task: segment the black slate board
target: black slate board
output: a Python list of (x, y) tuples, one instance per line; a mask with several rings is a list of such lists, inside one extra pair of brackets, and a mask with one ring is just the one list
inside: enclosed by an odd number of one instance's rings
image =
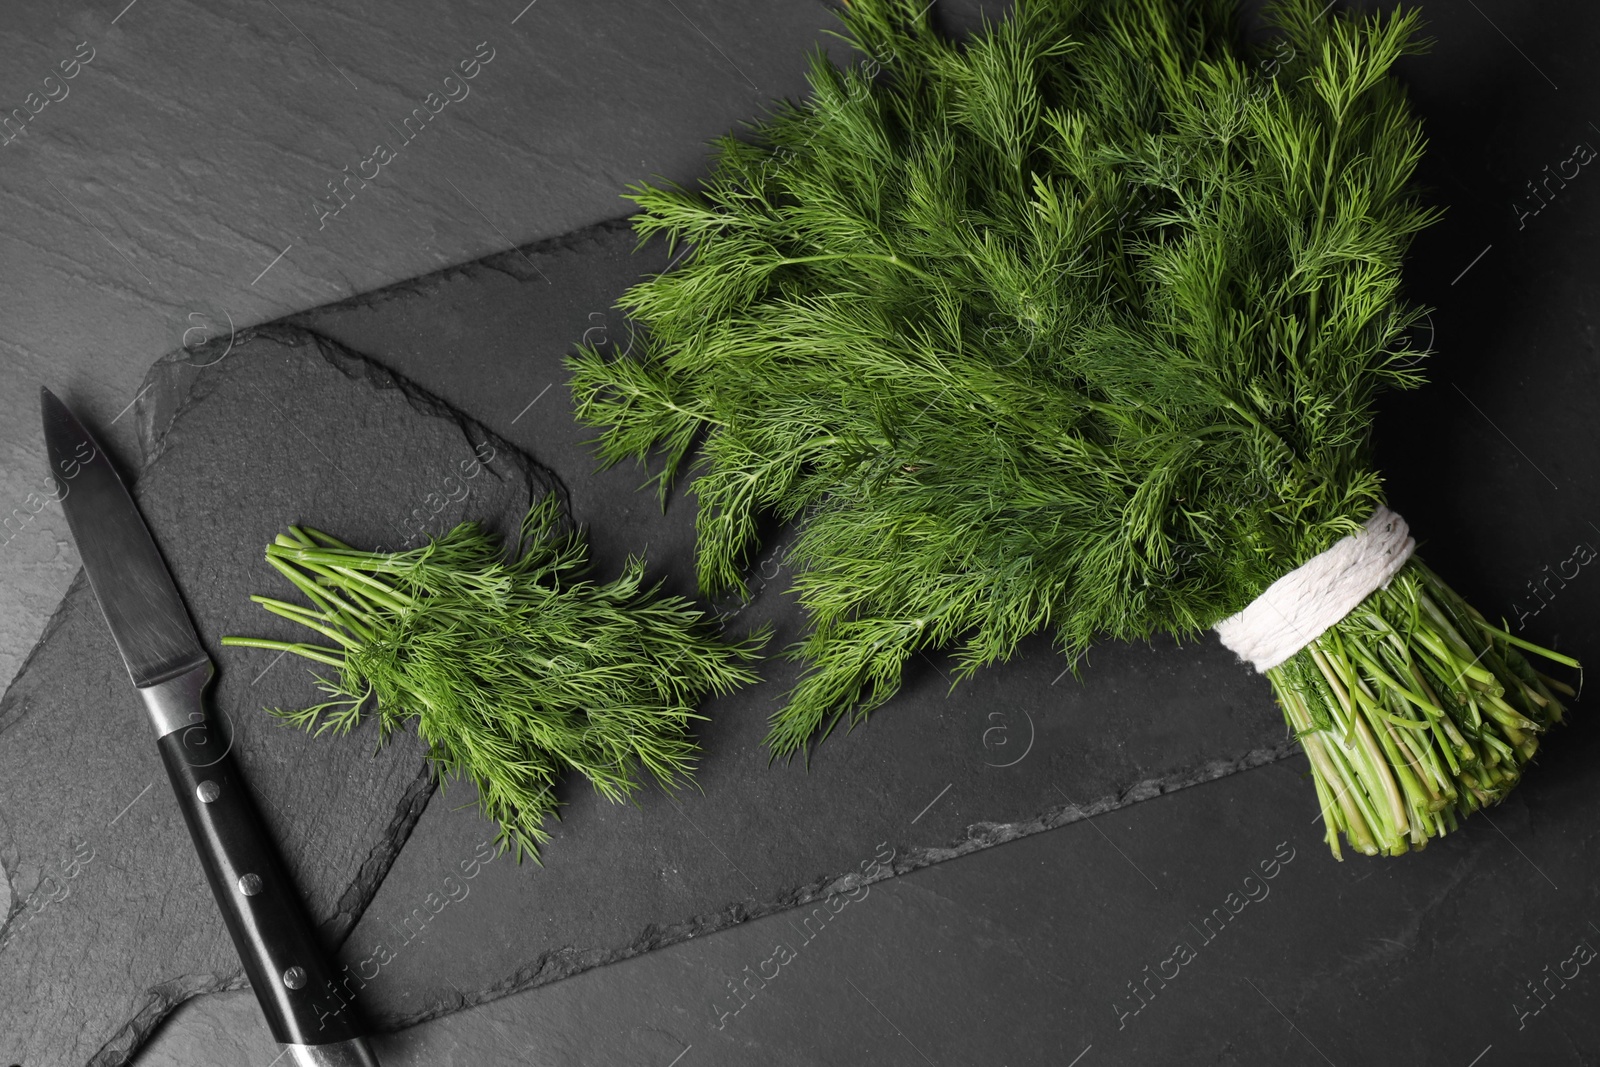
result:
[[(243, 341), (211, 366), (157, 365), (147, 417), (164, 429), (157, 454), (139, 474), (134, 494), (183, 591), (199, 632), (220, 669), (209, 704), (234, 729), (234, 749), (261, 809), (330, 945), (343, 940), (358, 920), (432, 791), (416, 737), (403, 735), (375, 757), (373, 730), (339, 745), (279, 726), (260, 710), (263, 706), (303, 706), (315, 695), (306, 672), (259, 649), (220, 649), (218, 637), (231, 633), (301, 639), (304, 633), (247, 601), (250, 593), (292, 593), (261, 557), (263, 546), (289, 522), (307, 522), (357, 544), (408, 544), (470, 515), (509, 532), (547, 481), (508, 445), (381, 370), (304, 335), (278, 331)], [(173, 1005), (197, 993), (243, 986), (242, 974), (160, 765), (151, 729), (81, 572), (0, 706), (0, 853), (9, 899), (0, 928), (0, 1064), (120, 1064)], [(431, 504), (445, 478), (483, 457), (460, 503)]]
[[(573, 1057), (535, 1047), (530, 1062), (670, 1063), (673, 1054), (621, 1055), (625, 1040), (642, 1051), (659, 1030), (693, 1049), (678, 1066), (849, 1064), (1121, 1067), (1125, 1065), (1545, 1067), (1594, 1064), (1600, 1043), (1600, 985), (1579, 961), (1600, 946), (1593, 855), (1600, 819), (1591, 773), (1600, 735), (1589, 722), (1565, 735), (1534, 777), (1495, 812), (1401, 860), (1330, 861), (1304, 797), (1307, 762), (1297, 757), (871, 886), (812, 938), (797, 927), (809, 910), (766, 918), (721, 946), (718, 938), (656, 955), (539, 1004), (551, 989), (522, 998), (521, 1012), (551, 1019), (558, 1033), (605, 1035), (575, 1045)], [(451, 1019), (465, 1039), (494, 1027), (464, 1014)], [(792, 946), (798, 958), (779, 966), (778, 944)], [(605, 1024), (617, 1016), (629, 1020), (626, 1033)]]
[[(1590, 784), (1600, 733), (1590, 722), (1576, 728), (1504, 806), (1404, 861), (1331, 862), (1304, 804), (1306, 760), (1293, 758), (846, 892), (828, 904), (780, 913), (376, 1039), (384, 1067), (455, 1063), (709, 1067), (924, 1066), (1125, 1067), (1178, 1065), (1336, 1067), (1592, 1067), (1600, 1040), (1600, 984), (1594, 973), (1600, 939), (1591, 847), (1600, 833), (1600, 800)], [(140, 1058), (141, 1067), (260, 1066), (277, 1052), (243, 994), (195, 1000)]]
[[(768, 714), (799, 673), (797, 664), (770, 659), (764, 684), (707, 704), (700, 792), (647, 795), (641, 807), (617, 807), (574, 789), (541, 868), (499, 860), (479, 867), (470, 861), (486, 833), (468, 794), (431, 805), (344, 951), (348, 988), (382, 1027), (398, 1027), (803, 903), (851, 872), (885, 840), (897, 850), (896, 870), (905, 871), (1282, 757), (1294, 749), (1267, 687), (1212, 641), (1177, 651), (1171, 641), (1097, 648), (1080, 683), (1042, 637), (1027, 642), (1015, 659), (949, 691), (949, 664), (936, 656), (913, 662), (900, 695), (861, 729), (837, 732), (810, 760), (770, 766), (762, 744)], [(626, 348), (627, 325), (608, 305), (638, 276), (668, 263), (658, 243), (633, 254), (635, 239), (625, 224), (609, 223), (518, 252), (300, 317), (297, 324), (335, 336), (482, 419), (554, 472), (571, 501), (573, 518), (589, 528), (598, 573), (612, 573), (628, 553), (646, 549), (652, 572), (678, 593), (693, 594), (693, 497), (675, 492), (664, 515), (633, 464), (597, 473), (586, 429), (573, 422), (561, 358), (580, 336)], [(732, 632), (775, 621), (774, 650), (798, 638), (801, 619), (777, 556), (788, 532), (775, 529), (754, 569), (758, 591), (750, 604), (718, 603)], [(1316, 802), (1308, 782), (1303, 800), (1309, 817)]]

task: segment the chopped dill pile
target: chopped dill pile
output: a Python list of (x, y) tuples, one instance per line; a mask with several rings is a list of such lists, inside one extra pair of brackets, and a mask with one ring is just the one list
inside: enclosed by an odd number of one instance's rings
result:
[(332, 640), (332, 645), (225, 636), (223, 645), (284, 650), (337, 669), (337, 676), (317, 679), (330, 700), (300, 710), (271, 710), (288, 723), (320, 733), (347, 734), (375, 702), (381, 745), (397, 726), (414, 719), (439, 781), (468, 777), (477, 787), (482, 814), (500, 824), (499, 850), (515, 846), (518, 861), (549, 839), (544, 818), (557, 812), (556, 781), (575, 769), (610, 801), (628, 800), (639, 787), (641, 768), (667, 788), (690, 779), (698, 749), (689, 729), (696, 704), (708, 693), (723, 694), (758, 678), (748, 665), (769, 636), (761, 631), (737, 643), (722, 641), (690, 602), (643, 587), (645, 560), (630, 556), (620, 577), (603, 585), (587, 579), (587, 547), (580, 531), (559, 534), (559, 499), (548, 493), (531, 507), (522, 524), (519, 554), (509, 559), (498, 539), (470, 521), (414, 550), (386, 553), (361, 551), (310, 527), (292, 526), (266, 549), (266, 560), (306, 595), (310, 607), (258, 595), (251, 600)]
[[(1276, 580), (1360, 529), (1386, 498), (1369, 449), (1375, 397), (1424, 382), (1411, 331), (1426, 311), (1401, 298), (1402, 263), (1413, 235), (1440, 217), (1410, 187), (1425, 141), (1392, 65), (1427, 48), (1416, 12), (1348, 13), (1314, 0), (1267, 4), (1265, 39), (1247, 43), (1232, 0), (1018, 0), (1005, 18), (958, 43), (931, 27), (926, 0), (849, 0), (841, 37), (870, 61), (842, 69), (814, 50), (805, 102), (781, 101), (743, 137), (718, 137), (709, 174), (694, 191), (669, 182), (630, 186), (640, 241), (661, 233), (681, 263), (632, 286), (617, 304), (646, 329), (643, 345), (617, 359), (586, 343), (567, 359), (578, 418), (597, 429), (600, 461), (655, 461), (661, 497), (687, 468), (697, 506), (697, 576), (703, 593), (742, 592), (763, 519), (799, 523), (787, 558), (810, 628), (788, 654), (806, 665), (767, 734), (774, 757), (806, 751), (844, 719), (856, 725), (898, 691), (905, 662), (924, 649), (951, 648), (962, 680), (1046, 629), (1075, 668), (1095, 640), (1197, 635), (1244, 608)], [(1335, 855), (1340, 831), (1364, 854), (1401, 853), (1455, 827), (1457, 816), (1504, 798), (1573, 690), (1528, 666), (1522, 652), (1576, 665), (1488, 623), (1413, 555), (1390, 583), (1288, 661), (1265, 672), (1308, 755)]]

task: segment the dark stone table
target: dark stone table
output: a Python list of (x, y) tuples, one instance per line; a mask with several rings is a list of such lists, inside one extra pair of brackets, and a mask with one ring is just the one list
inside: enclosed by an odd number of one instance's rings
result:
[[(478, 859), (467, 892), (445, 902), (439, 887), (489, 836), (466, 795), (433, 796), (342, 944), (343, 960), (368, 978), (359, 999), (387, 1033), (379, 1042), (385, 1063), (878, 1064), (1308, 1063), (1587, 1064), (1600, 1055), (1592, 958), (1600, 940), (1591, 840), (1600, 821), (1592, 768), (1600, 738), (1581, 702), (1511, 800), (1416, 855), (1335, 864), (1322, 843), (1314, 796), (1267, 689), (1214, 644), (1099, 647), (1079, 683), (1042, 640), (950, 692), (937, 657), (916, 667), (898, 698), (851, 735), (829, 739), (806, 767), (767, 764), (758, 745), (767, 711), (793, 675), (775, 663), (764, 685), (710, 704), (701, 792), (620, 809), (576, 792), (541, 867)], [(1529, 585), (1600, 533), (1595, 497), (1600, 418), (1594, 348), (1596, 190), (1574, 179), (1534, 215), (1523, 184), (1600, 135), (1584, 58), (1600, 17), (1586, 10), (1553, 16), (1471, 5), (1425, 9), (1439, 46), (1404, 67), (1433, 143), (1422, 177), (1451, 213), (1419, 241), (1409, 274), (1414, 296), (1434, 307), (1429, 388), (1385, 401), (1378, 443), (1393, 505), (1410, 520), (1428, 560), (1489, 615), (1524, 621), (1531, 636), (1593, 661), (1600, 590), (1586, 570), (1534, 602)], [(632, 279), (667, 262), (658, 246), (639, 251), (620, 219), (291, 318), (282, 328), (334, 342), (392, 369), (548, 468), (591, 533), (601, 572), (642, 547), (671, 590), (689, 592), (693, 500), (677, 494), (663, 515), (631, 465), (598, 474), (571, 415), (559, 360), (584, 333), (626, 346), (627, 326), (612, 304)], [(267, 1064), (274, 1054), (247, 992), (204, 995), (180, 1011), (137, 1060), (150, 1065)], [(735, 629), (773, 620), (781, 643), (797, 631), (773, 532), (750, 605), (718, 604)]]

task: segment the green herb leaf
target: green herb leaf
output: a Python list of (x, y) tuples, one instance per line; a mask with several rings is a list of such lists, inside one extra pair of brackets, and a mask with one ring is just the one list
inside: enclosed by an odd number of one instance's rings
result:
[(694, 246), (677, 268), (634, 285), (619, 303), (650, 331), (639, 351), (617, 360), (588, 345), (569, 358), (578, 418), (603, 430), (597, 446), (604, 463), (663, 450), (662, 495), (695, 445), (701, 590), (741, 590), (762, 514), (807, 518), (793, 555), (812, 630), (794, 651), (810, 668), (772, 723), (773, 751), (788, 755), (844, 713), (858, 720), (893, 694), (905, 659), (930, 646), (957, 645), (962, 678), (1048, 626), (1073, 662), (1096, 638), (1199, 633), (1357, 525), (1383, 498), (1367, 450), (1374, 395), (1420, 382), (1406, 337), (1423, 311), (1397, 300), (1400, 265), (1411, 236), (1435, 217), (1406, 188), (1422, 136), (1388, 67), (1419, 49), (1416, 14), (1319, 18), (1309, 2), (1274, 7), (1280, 38), (1247, 48), (1228, 2), (1027, 0), (959, 48), (930, 31), (923, 2), (855, 0), (840, 18), (880, 69), (873, 80), (813, 56), (810, 99), (755, 127), (749, 144), (725, 138), (701, 191), (638, 186), (636, 228)]
[[(597, 428), (601, 461), (658, 459), (661, 499), (688, 462), (698, 513), (697, 579), (706, 594), (740, 589), (765, 516), (801, 521), (789, 558), (810, 629), (788, 652), (807, 666), (770, 725), (773, 755), (800, 753), (846, 718), (855, 725), (896, 693), (906, 659), (929, 647), (955, 650), (958, 680), (1013, 653), (1024, 636), (1049, 629), (1074, 668), (1094, 640), (1197, 635), (1242, 608), (1279, 577), (1358, 529), (1385, 497), (1369, 451), (1375, 397), (1422, 383), (1411, 333), (1426, 311), (1401, 298), (1401, 267), (1413, 235), (1439, 217), (1410, 187), (1425, 141), (1392, 66), (1427, 49), (1416, 12), (1336, 13), (1320, 0), (1268, 4), (1269, 37), (1247, 45), (1232, 0), (1018, 0), (1007, 17), (958, 44), (932, 31), (925, 0), (850, 0), (839, 16), (866, 64), (842, 70), (815, 51), (807, 101), (780, 105), (742, 141), (723, 137), (701, 188), (635, 186), (636, 232), (690, 246), (675, 269), (639, 281), (618, 303), (649, 332), (621, 359), (584, 344), (568, 360), (578, 418)], [(1415, 561), (1397, 585), (1270, 675), (1289, 720), (1312, 754), (1325, 813), (1365, 851), (1400, 852), (1453, 825), (1454, 813), (1501, 798), (1533, 752), (1533, 731), (1560, 719), (1561, 706), (1502, 631), (1424, 610), (1460, 599)], [(1505, 697), (1444, 696), (1475, 655)], [(1372, 618), (1404, 634), (1373, 643)], [(1417, 718), (1419, 700), (1447, 718)]]
[(483, 815), (500, 823), (500, 850), (515, 846), (518, 861), (550, 838), (542, 823), (556, 811), (555, 783), (574, 769), (611, 801), (627, 800), (639, 789), (641, 768), (668, 789), (690, 779), (698, 749), (689, 729), (696, 704), (708, 693), (723, 694), (757, 679), (749, 666), (770, 634), (762, 630), (737, 643), (719, 639), (691, 603), (643, 586), (645, 561), (631, 556), (618, 579), (602, 585), (586, 579), (587, 549), (581, 533), (559, 534), (559, 501), (548, 494), (529, 509), (512, 559), (496, 538), (470, 521), (414, 550), (389, 553), (363, 552), (311, 528), (292, 527), (267, 548), (267, 561), (292, 581), (312, 607), (254, 596), (266, 609), (310, 627), (332, 645), (225, 636), (223, 645), (286, 650), (338, 669), (337, 677), (318, 676), (328, 701), (298, 710), (273, 712), (287, 723), (317, 732), (348, 733), (374, 704), (382, 743), (397, 726), (414, 720), (441, 783), (466, 777), (476, 785)]

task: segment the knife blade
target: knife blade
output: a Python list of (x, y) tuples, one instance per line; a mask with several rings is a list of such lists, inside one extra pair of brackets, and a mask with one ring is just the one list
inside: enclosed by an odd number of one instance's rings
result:
[(52, 476), (85, 570), (131, 679), (152, 721), (159, 750), (208, 881), (272, 1034), (295, 1064), (311, 1067), (378, 1067), (355, 1009), (334, 982), (334, 971), (229, 752), (231, 739), (215, 728), (204, 703), (204, 691), (215, 673), (171, 574), (139, 510), (103, 448), (54, 393), (41, 388), (42, 421)]

